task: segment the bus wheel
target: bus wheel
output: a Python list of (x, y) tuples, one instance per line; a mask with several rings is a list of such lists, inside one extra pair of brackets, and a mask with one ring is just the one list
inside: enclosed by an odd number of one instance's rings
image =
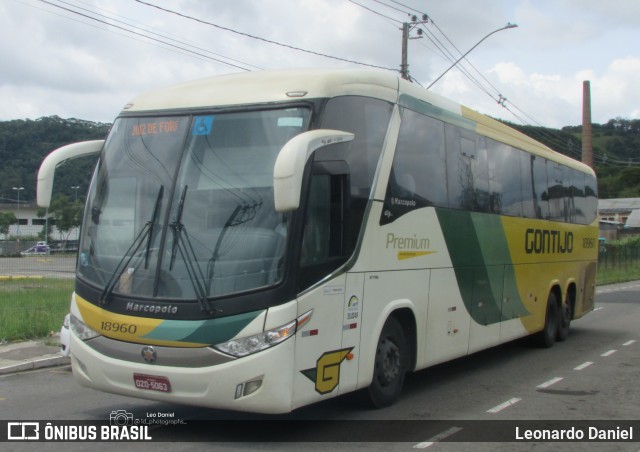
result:
[(392, 405), (399, 398), (407, 371), (408, 353), (404, 331), (396, 318), (389, 316), (382, 330), (376, 350), (373, 379), (368, 391), (370, 401), (374, 407), (381, 408)]
[(558, 307), (555, 294), (551, 292), (548, 298), (546, 310), (545, 323), (543, 330), (538, 333), (537, 338), (537, 342), (541, 347), (548, 348), (554, 345), (558, 334), (559, 322), (559, 316)]
[(557, 341), (564, 341), (568, 338), (569, 334), (571, 319), (571, 306), (568, 302), (562, 305), (558, 322)]

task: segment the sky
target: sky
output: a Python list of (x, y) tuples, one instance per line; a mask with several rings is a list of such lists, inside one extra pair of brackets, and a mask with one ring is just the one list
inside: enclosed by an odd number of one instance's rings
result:
[[(310, 67), (373, 67), (398, 72), (401, 64), (402, 22), (411, 23), (408, 58), (410, 76), (425, 89), (443, 73), (430, 90), (480, 112), (517, 123), (557, 128), (582, 124), (582, 81), (590, 80), (593, 123), (604, 123), (615, 117), (640, 119), (640, 25), (640, 1), (632, 0), (400, 0), (0, 0), (0, 120), (31, 119), (52, 115), (111, 123), (128, 101), (142, 92), (212, 75), (261, 70)], [(449, 66), (478, 43), (461, 64), (445, 73)], [(410, 14), (428, 16), (426, 23), (413, 23)], [(505, 29), (486, 36), (511, 22), (519, 27)]]

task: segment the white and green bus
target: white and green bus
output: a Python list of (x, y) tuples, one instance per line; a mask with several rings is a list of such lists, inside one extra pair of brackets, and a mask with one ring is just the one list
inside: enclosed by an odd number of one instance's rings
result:
[(305, 70), (224, 75), (157, 90), (137, 97), (123, 108), (105, 141), (77, 143), (53, 151), (42, 164), (38, 177), (38, 203), (48, 206), (56, 165), (80, 155), (100, 154), (87, 198), (79, 248), (76, 285), (71, 304), (71, 356), (74, 377), (84, 386), (128, 396), (241, 411), (280, 413), (359, 389), (366, 390), (374, 406), (387, 406), (399, 398), (405, 374), (532, 334), (546, 347), (568, 336), (570, 322), (593, 309), (597, 255), (596, 180), (592, 169), (556, 152), (498, 122), (431, 93), (390, 73), (356, 70)]

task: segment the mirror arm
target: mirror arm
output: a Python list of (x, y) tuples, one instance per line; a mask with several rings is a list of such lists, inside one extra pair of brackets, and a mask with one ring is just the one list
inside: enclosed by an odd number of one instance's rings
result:
[(354, 134), (338, 130), (318, 129), (299, 134), (287, 142), (278, 154), (274, 169), (274, 198), (276, 212), (287, 212), (299, 208), (303, 173), (305, 165), (315, 150), (328, 145), (354, 140)]
[(37, 202), (38, 206), (48, 208), (50, 204), (52, 194), (54, 177), (56, 168), (68, 160), (76, 158), (100, 153), (104, 144), (104, 140), (95, 140), (70, 144), (59, 148), (49, 153), (42, 162), (38, 172), (37, 181)]

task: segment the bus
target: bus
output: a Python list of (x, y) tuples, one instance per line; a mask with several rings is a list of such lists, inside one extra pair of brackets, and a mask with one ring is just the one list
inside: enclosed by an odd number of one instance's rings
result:
[(596, 176), (591, 168), (556, 152), (501, 123), (385, 72), (344, 69), (311, 69), (222, 75), (152, 91), (126, 103), (105, 140), (71, 144), (50, 153), (38, 173), (38, 204), (48, 206), (56, 167), (63, 161), (85, 155), (100, 155), (88, 192), (80, 236), (75, 287), (70, 308), (72, 375), (83, 386), (133, 397), (239, 411), (279, 413), (361, 389), (375, 408), (389, 406), (400, 398), (405, 374), (530, 335), (546, 348), (568, 337), (571, 321), (593, 310), (598, 239)]

